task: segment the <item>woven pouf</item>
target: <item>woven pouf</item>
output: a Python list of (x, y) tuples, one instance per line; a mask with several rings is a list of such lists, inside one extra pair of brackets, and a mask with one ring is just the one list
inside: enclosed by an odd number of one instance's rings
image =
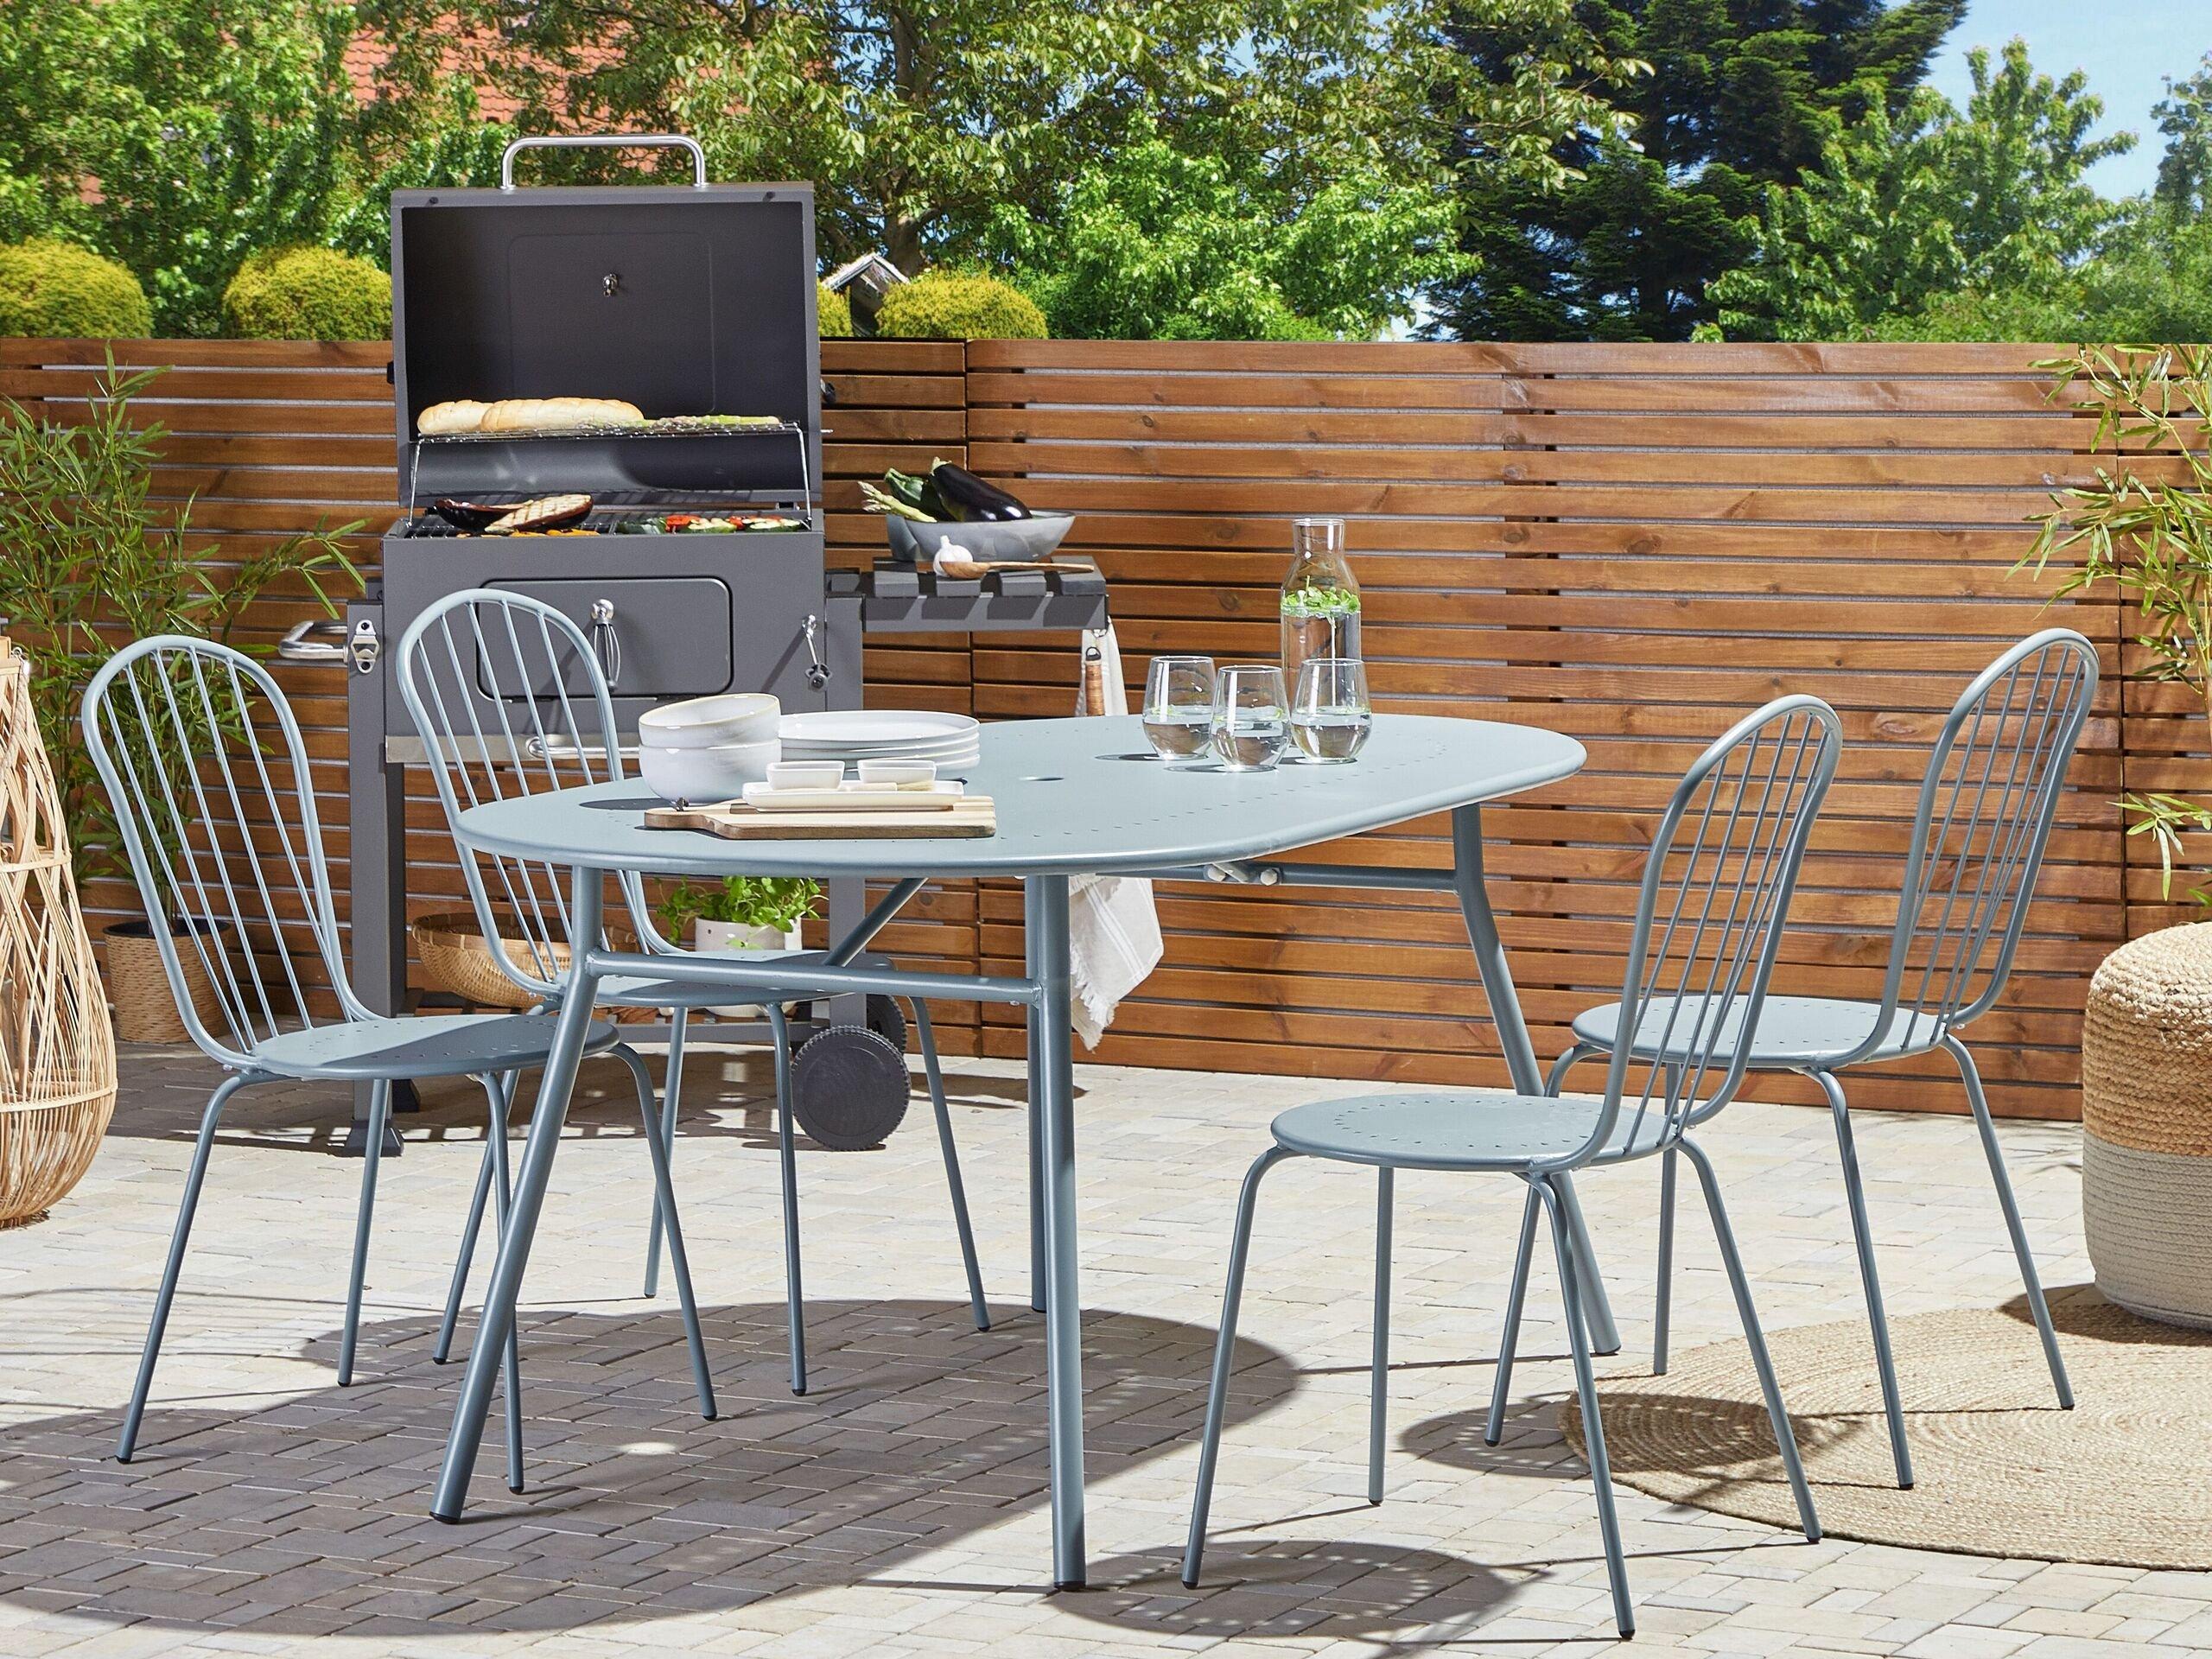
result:
[(2090, 982), (2082, 1040), (2084, 1217), (2087, 1243), (2099, 1289), (2111, 1301), (2154, 1320), (2212, 1328), (2212, 922), (2169, 928), (2125, 944), (2105, 959)]

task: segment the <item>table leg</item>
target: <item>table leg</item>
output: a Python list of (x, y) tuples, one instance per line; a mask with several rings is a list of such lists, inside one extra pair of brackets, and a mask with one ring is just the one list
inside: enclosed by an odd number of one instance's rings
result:
[(1058, 1588), (1080, 1588), (1086, 1580), (1083, 1451), (1083, 1387), (1077, 1262), (1067, 877), (1033, 876), (1025, 882), (1025, 931), (1028, 976), (1042, 990), (1033, 1022), (1033, 1098), (1043, 1174), (1049, 1424), (1054, 1583)]
[[(520, 1286), (593, 1014), (594, 977), (578, 962), (561, 1009), (480, 1324), (472, 1348), (431, 1509), (434, 1518), (450, 1523), (460, 1521), (486, 1417), (492, 1390), (513, 1322)], [(570, 936), (577, 941), (596, 941), (601, 936), (602, 874), (594, 868), (575, 870)]]
[(1034, 1312), (1045, 1312), (1047, 1303), (1042, 1123), (1042, 1094), (1039, 1084), (1039, 1021), (1038, 1010), (1033, 1004), (1027, 1008), (1026, 1040), (1028, 1174), (1027, 1188), (1031, 1253), (1031, 1305)]
[[(1485, 889), (1479, 806), (1470, 804), (1453, 810), (1454, 881), (1482, 983), (1516, 1091), (1535, 1096), (1543, 1093), (1543, 1079), (1520, 1007)], [(1555, 1182), (1571, 1236), (1591, 1348), (1601, 1355), (1618, 1351), (1620, 1339), (1578, 1199), (1570, 1179), (1562, 1174)]]

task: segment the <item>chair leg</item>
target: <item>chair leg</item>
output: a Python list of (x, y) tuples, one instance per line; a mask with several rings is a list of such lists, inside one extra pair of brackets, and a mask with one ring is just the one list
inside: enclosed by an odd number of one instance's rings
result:
[(1557, 1096), (1566, 1077), (1576, 1065), (1603, 1052), (1592, 1046), (1577, 1042), (1563, 1052), (1548, 1074), (1543, 1092), (1548, 1096)]
[(808, 1389), (807, 1370), (791, 1069), (785, 1018), (779, 1005), (766, 1003), (774, 1052), (779, 1161), (787, 1282), (787, 1324), (791, 1393), (803, 1397)]
[(1653, 1375), (1664, 1376), (1668, 1370), (1671, 1306), (1671, 1288), (1677, 1176), (1677, 1152), (1670, 1147), (1662, 1157), (1661, 1192), (1655, 1297)]
[(666, 1148), (659, 1136), (653, 1110), (654, 1094), (651, 1077), (641, 1058), (626, 1044), (617, 1043), (610, 1052), (629, 1068), (637, 1090), (645, 1139), (649, 1148), (658, 1208), (664, 1218), (669, 1259), (677, 1286), (682, 1318), (685, 1329), (701, 1414), (705, 1421), (715, 1421), (717, 1412), (707, 1353), (671, 1184)]
[(1635, 1625), (1619, 1529), (1581, 1299), (1570, 1220), (1554, 1176), (1541, 1176), (1531, 1180), (1532, 1193), (1542, 1203), (1548, 1217), (1564, 1304), (1564, 1314), (1583, 1422), (1586, 1456), (1593, 1484), (1617, 1626), (1624, 1638), (1633, 1635)]
[(1243, 1185), (1236, 1213), (1201, 1443), (1201, 1454), (1182, 1576), (1185, 1587), (1196, 1588), (1202, 1563), (1205, 1529), (1217, 1459), (1250, 1237), (1260, 1182), (1271, 1167), (1294, 1154), (1277, 1145), (1262, 1153), (1249, 1167)]
[(248, 1080), (235, 1075), (225, 1078), (213, 1092), (204, 1112), (145, 1341), (132, 1395), (115, 1453), (118, 1462), (129, 1463), (132, 1459), (204, 1179), (214, 1135), (229, 1098)]
[(1898, 1382), (1882, 1294), (1854, 1136), (1845, 1094), (1840, 1078), (1831, 1072), (1815, 1071), (1809, 1074), (1821, 1087), (1830, 1105), (1877, 1363), (1897, 1486), (1909, 1491), (1915, 1482)]
[(378, 1178), (389, 1113), (392, 1083), (388, 1078), (372, 1084), (365, 1153), (337, 1377), (339, 1387), (350, 1386), (357, 1345), (359, 1317)]
[(2009, 1179), (1976, 1065), (1965, 1044), (1954, 1034), (1947, 1034), (1942, 1044), (1958, 1066), (1974, 1115), (1993, 1179), (2061, 1408), (2072, 1410), (2075, 1400), (2032, 1254)]
[(1712, 1164), (1701, 1147), (1685, 1138), (1679, 1143), (1697, 1173), (1770, 1417), (1770, 1421), (1801, 1519), (1802, 1530), (1808, 1541), (1818, 1541), (1821, 1533), (1793, 1429), (1783, 1403), (1739, 1254)]
[[(507, 1142), (508, 1096), (499, 1077), (486, 1073), (480, 1078), (489, 1097), (491, 1133), (486, 1151), (488, 1164), (496, 1180), (496, 1221), (501, 1236), (505, 1233), (512, 1196)], [(505, 1358), (505, 1424), (509, 1488), (517, 1494), (525, 1490), (520, 1403), (518, 1321), (509, 1322)]]
[(442, 1364), (448, 1362), (493, 1177), (494, 1154), (492, 1141), (504, 1136), (506, 1125), (498, 1118), (495, 1108), (467, 1216), (460, 1239), (457, 1257), (431, 1358), (434, 1363)]
[[(678, 1007), (672, 1013), (666, 1073), (663, 1090), (661, 1135), (666, 1154), (671, 1165), (675, 1144), (688, 1010)], [(647, 1300), (657, 1296), (664, 1218), (657, 1197), (650, 1227), (643, 1294)]]
[(1385, 1166), (1378, 1170), (1372, 1362), (1371, 1365), (1368, 1498), (1370, 1504), (1379, 1504), (1382, 1499), (1384, 1442), (1386, 1426), (1394, 1181), (1395, 1171)]
[(1500, 1442), (1529, 1274), (1540, 1200), (1534, 1184), (1530, 1184), (1526, 1198), (1493, 1384), (1492, 1396), (1485, 1427), (1484, 1441), (1492, 1447)]
[(980, 1332), (990, 1329), (990, 1319), (982, 1281), (971, 1223), (932, 1027), (926, 1003), (919, 998), (910, 999), (937, 1126), (976, 1328)]

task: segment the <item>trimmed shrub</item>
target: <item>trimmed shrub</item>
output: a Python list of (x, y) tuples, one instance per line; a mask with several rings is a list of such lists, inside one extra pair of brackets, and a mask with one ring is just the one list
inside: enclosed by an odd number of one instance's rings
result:
[(849, 299), (842, 291), (832, 291), (826, 285), (817, 283), (817, 335), (823, 339), (853, 338), (855, 331)]
[(124, 265), (73, 244), (48, 238), (35, 238), (19, 245), (0, 247), (0, 335), (62, 337), (144, 337), (152, 332), (152, 309), (137, 277)]
[(890, 289), (874, 321), (878, 336), (957, 340), (1007, 338), (1040, 339), (1049, 337), (1046, 317), (1036, 304), (1011, 284), (986, 275), (932, 270)]
[(371, 261), (323, 246), (296, 245), (264, 251), (248, 257), (224, 292), (223, 308), (228, 329), (236, 338), (339, 340), (388, 338), (391, 330), (391, 279)]

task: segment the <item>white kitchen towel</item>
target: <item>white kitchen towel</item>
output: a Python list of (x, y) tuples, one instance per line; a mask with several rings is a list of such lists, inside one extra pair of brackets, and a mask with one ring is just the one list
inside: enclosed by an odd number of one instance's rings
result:
[[(1164, 951), (1151, 882), (1142, 878), (1077, 875), (1071, 880), (1070, 928), (1072, 1024), (1086, 1047), (1095, 1047), (1123, 999), (1159, 964)], [(1089, 709), (1085, 682), (1103, 688), (1103, 714), (1126, 715), (1127, 704), (1117, 639), (1109, 621), (1105, 628), (1084, 632), (1080, 656), (1076, 707), (1079, 715)], [(1101, 673), (1093, 680), (1089, 674), (1092, 648), (1099, 652)]]

